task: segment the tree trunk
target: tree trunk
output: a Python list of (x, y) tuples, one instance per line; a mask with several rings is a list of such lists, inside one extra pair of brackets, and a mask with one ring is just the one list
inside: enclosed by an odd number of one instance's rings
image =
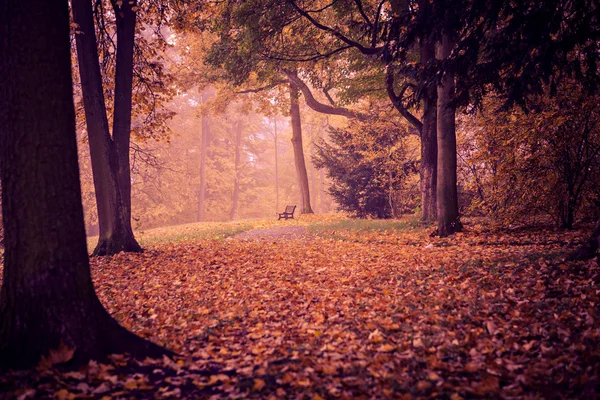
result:
[[(456, 142), (455, 119), (456, 106), (454, 102), (454, 72), (445, 71), (437, 91), (437, 136), (438, 152), (437, 175), (437, 206), (438, 234), (442, 237), (448, 236), (462, 229), (458, 211)], [(439, 59), (444, 60), (449, 57), (453, 47), (453, 41), (445, 34), (439, 48)]]
[[(435, 86), (428, 87), (423, 98), (423, 110), (421, 136), (421, 149), (420, 182), (422, 210), (421, 220), (425, 223), (430, 223), (436, 221), (437, 209), (437, 198), (436, 194), (437, 186), (437, 159), (438, 155), (437, 140), (437, 90)], [(420, 61), (423, 65), (435, 58), (435, 41), (421, 41), (420, 46)]]
[[(310, 183), (313, 189), (311, 193), (312, 196), (311, 203), (316, 209), (312, 211), (316, 211), (317, 207), (318, 195), (317, 185), (318, 185), (316, 168), (314, 166), (312, 162), (309, 162), (310, 174)], [(313, 158), (315, 149), (314, 142), (315, 141), (314, 134), (314, 130), (311, 130), (311, 135), (310, 154)]]
[(232, 198), (232, 207), (230, 213), (230, 218), (232, 221), (237, 219), (238, 217), (239, 193), (240, 189), (239, 185), (240, 179), (241, 150), (242, 128), (241, 123), (238, 119), (235, 124), (235, 149), (234, 166), (235, 170), (234, 187)]
[[(99, 241), (92, 255), (114, 254), (123, 251), (141, 251), (141, 248), (135, 239), (131, 227), (130, 216), (125, 209), (125, 204), (130, 204), (130, 191), (126, 196), (128, 200), (124, 201), (124, 193), (118, 183), (119, 163), (115, 145), (110, 136), (103, 92), (91, 2), (83, 0), (74, 0), (72, 4), (73, 18), (78, 25), (79, 31), (76, 35), (76, 42), (78, 61), (87, 126), (99, 224)], [(129, 165), (127, 161), (127, 169), (129, 172)]]
[(204, 208), (206, 189), (206, 166), (207, 154), (210, 138), (210, 125), (208, 117), (206, 115), (202, 115), (201, 120), (201, 127), (202, 131), (201, 146), (200, 175), (200, 185), (198, 195), (198, 221), (200, 222), (204, 221), (205, 217), (204, 212)]
[(133, 354), (157, 356), (168, 352), (134, 335), (118, 325), (103, 308), (94, 291), (88, 261), (79, 180), (71, 74), (68, 2), (33, 0), (1, 0), (0, 5), (0, 89), (0, 164), (4, 224), (6, 232), (3, 283), (0, 294), (0, 365), (11, 368), (32, 366), (53, 350), (68, 348), (74, 350), (73, 362), (82, 362), (90, 358), (101, 358), (109, 353), (129, 352)]
[(113, 123), (113, 139), (116, 163), (116, 170), (117, 182), (121, 195), (117, 207), (118, 217), (120, 221), (113, 234), (112, 242), (118, 242), (120, 247), (125, 251), (142, 251), (134, 236), (131, 224), (131, 174), (129, 153), (130, 145), (132, 102), (133, 67), (133, 59), (136, 17), (137, 0), (122, 1), (111, 1), (116, 16), (117, 36), (117, 41), (115, 75), (115, 93)]
[[(328, 212), (325, 207), (325, 172), (323, 168), (322, 167), (319, 171), (320, 185), (320, 213), (324, 213)], [(328, 126), (328, 122), (327, 122), (323, 130), (320, 131), (320, 138), (322, 142), (324, 139), (324, 129)]]
[(275, 179), (276, 201), (276, 212), (278, 213), (280, 212), (279, 205), (279, 176), (278, 153), (278, 142), (277, 121), (277, 117), (275, 114), (274, 121), (274, 138), (275, 160)]
[(310, 202), (310, 196), (308, 178), (304, 156), (303, 148), (300, 113), (299, 102), (299, 94), (297, 86), (290, 80), (290, 112), (292, 128), (292, 137), (291, 141), (293, 147), (295, 164), (299, 189), (300, 192), (301, 206), (300, 210), (301, 214), (311, 214), (313, 213)]

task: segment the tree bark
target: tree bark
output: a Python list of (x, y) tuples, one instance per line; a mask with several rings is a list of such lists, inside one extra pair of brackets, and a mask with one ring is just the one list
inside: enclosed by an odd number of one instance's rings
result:
[(134, 237), (131, 222), (131, 186), (130, 145), (132, 104), (133, 62), (137, 0), (119, 1), (111, 0), (116, 19), (117, 35), (117, 41), (115, 75), (115, 93), (113, 123), (113, 139), (116, 162), (116, 170), (117, 182), (121, 195), (121, 203), (118, 207), (119, 217), (122, 223), (118, 227), (113, 241), (118, 240), (125, 251), (143, 251)]
[[(436, 221), (437, 211), (437, 159), (438, 155), (437, 140), (437, 90), (435, 85), (427, 88), (423, 97), (423, 113), (422, 118), (421, 141), (420, 183), (422, 211), (421, 220), (425, 223), (431, 223)], [(425, 64), (429, 61), (435, 58), (435, 42), (422, 40), (420, 44), (420, 60), (421, 64)]]
[(74, 350), (73, 362), (83, 362), (91, 358), (101, 358), (110, 353), (130, 352), (135, 355), (159, 356), (167, 351), (134, 335), (118, 325), (103, 308), (94, 291), (87, 254), (77, 159), (75, 120), (72, 92), (68, 4), (64, 1), (20, 0), (1, 0), (0, 8), (0, 104), (0, 170), (5, 231), (5, 261), (0, 299), (0, 366), (18, 368), (35, 365), (42, 356), (62, 347)]
[[(450, 71), (445, 71), (437, 90), (437, 142), (438, 152), (437, 175), (437, 209), (438, 231), (439, 236), (444, 237), (461, 230), (462, 226), (459, 219), (457, 185), (457, 165), (455, 119), (456, 106), (454, 100), (454, 73)], [(443, 35), (439, 50), (439, 59), (444, 60), (450, 56), (454, 43), (448, 35)]]
[(277, 116), (275, 114), (274, 119), (274, 139), (275, 161), (275, 180), (276, 202), (276, 213), (280, 212), (279, 205), (279, 177), (278, 142), (277, 120)]
[(230, 213), (230, 220), (236, 220), (238, 217), (239, 200), (240, 182), (240, 174), (241, 154), (242, 128), (241, 123), (238, 119), (235, 124), (235, 148), (234, 165), (235, 171), (234, 186), (232, 198), (232, 207)]
[(204, 210), (205, 208), (206, 182), (206, 165), (208, 148), (210, 140), (210, 124), (208, 116), (202, 114), (201, 121), (201, 127), (202, 131), (201, 146), (200, 175), (200, 183), (198, 195), (198, 221), (201, 222), (205, 220)]
[(299, 103), (299, 95), (298, 88), (294, 82), (290, 80), (290, 112), (292, 128), (292, 137), (291, 141), (293, 147), (295, 164), (299, 189), (301, 202), (301, 206), (300, 210), (301, 214), (313, 214), (310, 201), (310, 195), (307, 171), (305, 162), (302, 138), (301, 121)]
[[(85, 0), (73, 0), (72, 5), (74, 22), (78, 24), (78, 32), (76, 36), (76, 44), (79, 68), (91, 159), (99, 224), (99, 241), (92, 255), (114, 254), (123, 251), (142, 251), (134, 236), (130, 221), (130, 192), (124, 193), (122, 187), (118, 184), (119, 164), (119, 157), (116, 151), (116, 142), (111, 139), (108, 126), (108, 122), (104, 98), (91, 3)], [(127, 170), (129, 173), (129, 164), (127, 158)], [(132, 111), (129, 107), (129, 116)]]

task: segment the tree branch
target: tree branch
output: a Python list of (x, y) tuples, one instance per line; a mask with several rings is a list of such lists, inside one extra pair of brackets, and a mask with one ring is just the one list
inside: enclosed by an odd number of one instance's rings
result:
[(239, 91), (233, 91), (234, 94), (240, 94), (257, 93), (275, 88), (275, 87), (279, 85), (287, 82), (284, 80), (279, 80), (271, 84), (261, 87), (252, 89), (248, 89)]
[(347, 37), (333, 28), (327, 26), (320, 23), (307, 12), (298, 6), (294, 0), (288, 0), (291, 5), (304, 17), (316, 27), (319, 29), (329, 33), (341, 41), (348, 45), (358, 49), (362, 53), (366, 55), (374, 55), (378, 54), (382, 52), (384, 48), (383, 46), (377, 47), (367, 47)]
[(366, 116), (341, 107), (333, 107), (322, 103), (315, 99), (308, 86), (300, 79), (296, 73), (289, 70), (283, 69), (283, 71), (291, 83), (298, 87), (301, 91), (305, 99), (307, 105), (314, 110), (320, 113), (344, 116), (348, 118), (355, 118), (362, 121), (366, 120)]
[(372, 23), (366, 14), (363, 7), (362, 2), (361, 0), (355, 0), (355, 3), (360, 13), (364, 20), (371, 29), (374, 27)]
[(396, 95), (394, 88), (394, 78), (393, 73), (389, 67), (386, 70), (386, 89), (389, 97), (395, 107), (406, 120), (417, 129), (420, 136), (422, 129), (423, 125), (421, 121), (407, 110), (402, 103), (402, 99), (405, 92), (410, 85), (406, 84), (401, 91), (401, 95)]
[(288, 57), (274, 56), (267, 54), (263, 54), (263, 56), (269, 59), (280, 61), (295, 62), (306, 62), (315, 61), (324, 58), (328, 58), (333, 55), (353, 47), (354, 46), (346, 45), (326, 53), (316, 53), (315, 55), (296, 58)]
[(330, 95), (327, 88), (323, 88), (323, 92), (327, 99), (333, 107), (334, 105), (335, 107), (335, 103), (333, 99)]

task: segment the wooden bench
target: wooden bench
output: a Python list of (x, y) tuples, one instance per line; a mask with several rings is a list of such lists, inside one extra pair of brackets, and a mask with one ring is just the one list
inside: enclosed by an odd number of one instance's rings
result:
[(283, 213), (279, 213), (278, 215), (279, 215), (278, 219), (279, 221), (282, 217), (283, 218), (287, 220), (289, 218), (294, 219), (294, 217), (293, 217), (296, 206), (295, 205), (293, 206), (288, 205)]

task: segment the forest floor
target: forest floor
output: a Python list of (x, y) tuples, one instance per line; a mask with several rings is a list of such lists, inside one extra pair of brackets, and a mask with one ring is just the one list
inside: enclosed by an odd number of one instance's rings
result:
[(432, 228), (421, 228), (417, 221), (354, 221), (338, 216), (300, 217), (296, 220), (250, 222), (165, 228), (141, 234), (146, 252), (91, 259), (92, 272), (99, 298), (112, 315), (127, 328), (178, 353), (179, 357), (136, 361), (120, 354), (72, 372), (58, 366), (0, 376), (0, 397), (113, 398), (359, 398), (598, 398), (600, 390), (600, 268), (596, 261), (566, 262), (563, 257), (590, 233), (585, 229), (567, 232), (548, 229), (489, 230), (483, 221), (466, 221), (466, 231), (444, 239), (429, 237)]

